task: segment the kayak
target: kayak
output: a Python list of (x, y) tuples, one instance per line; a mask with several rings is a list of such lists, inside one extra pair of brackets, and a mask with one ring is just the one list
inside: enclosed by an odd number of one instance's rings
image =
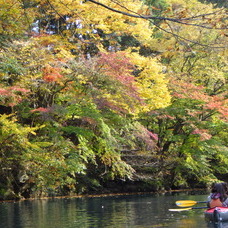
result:
[(212, 222), (223, 222), (228, 221), (228, 207), (214, 207), (216, 208), (211, 208), (206, 210), (205, 213), (205, 219)]

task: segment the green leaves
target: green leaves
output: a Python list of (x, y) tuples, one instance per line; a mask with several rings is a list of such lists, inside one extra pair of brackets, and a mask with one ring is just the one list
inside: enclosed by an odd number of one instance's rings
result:
[[(88, 189), (91, 182), (95, 189), (102, 187), (102, 183), (109, 180), (133, 178), (135, 171), (129, 158), (124, 161), (122, 151), (128, 155), (133, 151), (143, 156), (142, 169), (135, 172), (147, 171), (146, 176), (156, 181), (161, 188), (163, 183), (170, 187), (186, 186), (194, 180), (200, 183), (213, 180), (218, 172), (223, 173), (227, 167), (227, 135), (225, 131), (227, 116), (226, 86), (227, 72), (226, 59), (227, 51), (209, 49), (209, 43), (223, 44), (226, 35), (223, 31), (226, 20), (224, 15), (217, 15), (211, 5), (205, 5), (195, 1), (155, 0), (136, 1), (127, 0), (119, 4), (113, 1), (102, 0), (98, 3), (89, 1), (84, 2), (69, 0), (64, 1), (52, 0), (47, 5), (45, 1), (1, 1), (0, 30), (4, 42), (7, 37), (11, 39), (0, 49), (0, 105), (2, 105), (0, 120), (0, 146), (2, 183), (6, 188), (10, 188), (16, 195), (26, 196), (26, 192), (43, 195), (60, 194), (65, 189), (65, 194)], [(197, 16), (200, 9), (205, 9), (208, 17)], [(161, 19), (152, 21), (144, 20), (152, 14), (153, 18), (157, 16)], [(17, 173), (28, 178), (21, 183)], [(206, 26), (213, 26), (214, 30), (204, 30)], [(95, 13), (93, 4), (98, 4)], [(88, 183), (81, 181), (82, 176)]]

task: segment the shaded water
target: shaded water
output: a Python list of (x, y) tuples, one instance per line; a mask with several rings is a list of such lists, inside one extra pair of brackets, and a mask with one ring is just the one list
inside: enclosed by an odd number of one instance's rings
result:
[[(208, 195), (205, 193), (195, 193), (188, 194), (184, 193), (159, 195), (148, 194), (140, 195), (131, 195), (88, 198), (70, 198), (26, 201), (16, 202), (6, 202), (0, 203), (0, 227), (3, 228), (163, 228), (167, 227), (172, 228), (189, 228), (228, 227), (228, 225), (224, 224), (215, 225), (207, 223), (204, 218), (204, 209), (198, 209), (182, 212), (170, 212), (168, 208), (177, 208), (174, 201), (189, 199), (199, 201), (205, 201)], [(203, 206), (205, 205), (199, 204), (195, 206)]]

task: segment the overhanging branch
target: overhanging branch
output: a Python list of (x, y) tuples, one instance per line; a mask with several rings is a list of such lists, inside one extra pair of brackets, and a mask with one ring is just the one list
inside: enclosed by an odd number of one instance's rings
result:
[[(227, 29), (227, 27), (223, 28), (219, 28), (211, 27), (204, 25), (198, 24), (194, 24), (186, 21), (195, 20), (198, 18), (204, 18), (207, 16), (214, 15), (222, 11), (223, 10), (218, 10), (214, 12), (205, 14), (196, 15), (191, 17), (185, 18), (175, 18), (165, 17), (153, 16), (141, 15), (123, 6), (118, 3), (119, 6), (130, 12), (121, 11), (106, 5), (100, 2), (93, 0), (87, 0), (87, 1), (95, 4), (114, 12), (131, 17), (144, 19), (145, 20), (157, 20), (178, 23), (183, 25), (199, 27), (207, 29), (218, 29), (222, 30)], [(212, 46), (204, 44), (203, 44), (199, 42), (191, 40), (179, 35), (167, 30), (162, 28), (151, 21), (157, 28), (167, 33), (172, 35), (177, 38), (179, 38), (188, 42), (199, 45), (204, 47), (219, 48), (225, 48), (222, 46)]]
[[(180, 24), (194, 26), (209, 29), (218, 29), (220, 30), (227, 29), (227, 27), (223, 28), (216, 28), (198, 24), (194, 24), (186, 22), (183, 21), (192, 20), (194, 19), (197, 18), (203, 18), (210, 15), (213, 15), (221, 11), (222, 10), (217, 11), (212, 13), (202, 14), (196, 16), (185, 18), (172, 18), (168, 17), (150, 16), (142, 15), (138, 14), (135, 12), (131, 11), (133, 13), (129, 13), (119, 10), (115, 9), (104, 4), (100, 2), (98, 2), (94, 0), (88, 0), (88, 1), (101, 6), (111, 11), (124, 15), (131, 17), (144, 19), (147, 20), (152, 20), (169, 21)], [(130, 11), (129, 9), (127, 10)]]

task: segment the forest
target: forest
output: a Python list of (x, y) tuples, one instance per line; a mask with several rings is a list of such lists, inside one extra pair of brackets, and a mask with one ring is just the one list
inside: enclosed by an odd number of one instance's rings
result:
[(223, 0), (95, 0), (0, 0), (0, 200), (76, 195), (141, 192), (155, 192), (194, 188), (206, 188), (218, 180), (228, 181), (228, 122), (227, 82), (228, 76), (228, 34), (227, 1)]

